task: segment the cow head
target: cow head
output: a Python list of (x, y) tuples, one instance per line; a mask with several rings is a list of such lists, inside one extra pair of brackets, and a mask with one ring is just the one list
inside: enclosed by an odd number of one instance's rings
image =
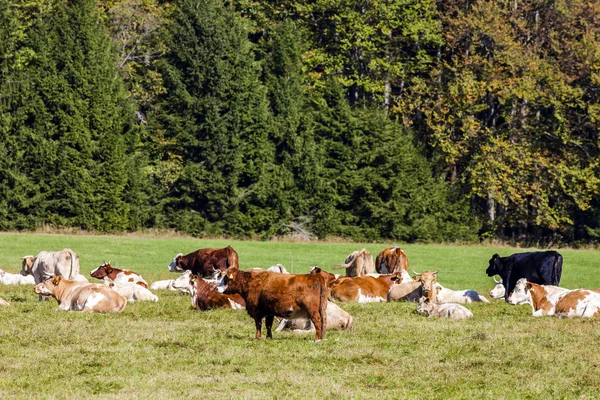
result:
[(228, 294), (243, 293), (246, 289), (246, 283), (244, 277), (244, 272), (234, 267), (229, 267), (225, 273), (219, 284), (220, 290), (224, 293)]
[(434, 307), (434, 303), (433, 302), (429, 297), (423, 296), (421, 297), (420, 297), (418, 305), (415, 311), (416, 313), (428, 316), (430, 315)]
[(56, 287), (60, 284), (62, 280), (62, 276), (58, 275), (53, 275), (48, 279), (38, 284), (34, 288), (34, 292), (41, 295), (46, 296), (54, 296), (54, 291)]
[(97, 268), (95, 270), (91, 271), (90, 276), (98, 279), (102, 279), (108, 276), (113, 272), (113, 268), (111, 266), (110, 261), (106, 262)]
[(21, 257), (22, 263), (22, 268), (20, 272), (20, 274), (24, 276), (28, 275), (32, 275), (32, 268), (35, 260), (35, 256), (29, 255), (27, 256)]
[(191, 272), (192, 271), (188, 270), (184, 272), (176, 279), (172, 281), (172, 288), (180, 290), (191, 295), (192, 295), (192, 287), (194, 287), (190, 285), (190, 280)]
[(499, 298), (503, 298), (505, 294), (505, 288), (502, 282), (502, 278), (498, 281), (494, 276), (494, 281), (496, 282), (496, 286), (489, 292), (490, 297), (497, 299)]
[(513, 291), (510, 295), (508, 299), (508, 303), (514, 305), (525, 304), (529, 304), (532, 300), (530, 292), (533, 290), (532, 285), (526, 278), (520, 278), (517, 282), (515, 287)]
[(178, 253), (173, 259), (171, 263), (168, 266), (169, 271), (172, 272), (179, 272), (183, 271), (183, 269), (181, 265), (181, 258), (183, 255), (183, 253)]
[(391, 278), (394, 283), (398, 284), (411, 282), (415, 280), (406, 270), (402, 270), (397, 272), (396, 272), (392, 278)]
[(499, 254), (494, 254), (490, 260), (489, 261), (489, 265), (487, 269), (486, 268), (486, 273), (488, 276), (501, 275), (502, 269), (502, 262), (501, 262)]
[(414, 271), (415, 275), (413, 278), (414, 281), (421, 282), (421, 286), (423, 295), (427, 297), (431, 300), (435, 299), (438, 293), (435, 291), (434, 284), (437, 280), (437, 275), (438, 271), (433, 272), (429, 271), (425, 271), (419, 274)]

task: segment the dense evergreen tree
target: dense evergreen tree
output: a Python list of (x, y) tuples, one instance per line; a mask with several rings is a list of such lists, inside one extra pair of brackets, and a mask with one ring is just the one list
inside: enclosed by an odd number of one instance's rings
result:
[(73, 225), (88, 229), (112, 231), (129, 228), (128, 206), (123, 194), (127, 180), (127, 152), (132, 150), (134, 141), (129, 123), (133, 116), (121, 83), (116, 78), (115, 59), (106, 29), (101, 25), (94, 0), (75, 0), (50, 5), (41, 9), (40, 14), (28, 31), (34, 55), (26, 69), (29, 87), (23, 106), (16, 114), (22, 117), (12, 133), (19, 143), (19, 148), (14, 154), (23, 154), (19, 170), (26, 176), (30, 192), (27, 204), (22, 211), (31, 222), (54, 224), (58, 226)]
[(267, 183), (267, 175), (273, 163), (273, 147), (269, 139), (269, 113), (265, 87), (260, 80), (260, 65), (256, 62), (243, 20), (220, 1), (183, 0), (173, 15), (168, 31), (167, 43), (170, 50), (159, 69), (163, 75), (167, 91), (153, 116), (157, 130), (167, 143), (163, 147), (163, 163), (156, 166), (160, 171), (170, 167), (169, 163), (180, 161), (179, 176), (173, 180), (168, 208), (175, 225), (195, 233), (207, 232), (214, 233), (246, 234), (266, 229), (272, 217), (268, 208), (262, 206), (269, 197), (271, 189)]

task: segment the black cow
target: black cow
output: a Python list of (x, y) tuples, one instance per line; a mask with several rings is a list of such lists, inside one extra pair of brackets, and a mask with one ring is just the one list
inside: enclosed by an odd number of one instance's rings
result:
[(503, 284), (505, 288), (505, 301), (508, 301), (509, 294), (514, 290), (517, 281), (521, 278), (525, 278), (531, 282), (544, 285), (558, 285), (561, 277), (563, 257), (557, 251), (546, 251), (544, 252), (535, 252), (519, 253), (506, 257), (501, 257), (497, 254), (493, 255), (489, 262), (489, 266), (486, 271), (488, 276), (499, 275), (502, 279)]

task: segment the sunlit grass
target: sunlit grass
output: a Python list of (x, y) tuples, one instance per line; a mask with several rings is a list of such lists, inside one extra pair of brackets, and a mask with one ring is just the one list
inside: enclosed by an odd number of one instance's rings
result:
[[(313, 343), (314, 334), (275, 333), (273, 340), (255, 341), (253, 322), (244, 311), (216, 310), (202, 313), (193, 309), (188, 296), (170, 291), (156, 291), (161, 301), (129, 304), (123, 313), (105, 315), (55, 311), (56, 301), (38, 303), (31, 287), (0, 286), (0, 296), (12, 304), (0, 311), (0, 398), (116, 398), (120, 399), (221, 398), (555, 398), (599, 397), (600, 389), (599, 321), (593, 320), (545, 318), (533, 318), (529, 307), (514, 307), (497, 300), (488, 305), (479, 304), (467, 305), (476, 316), (466, 321), (429, 320), (414, 313), (415, 304), (341, 304), (354, 318), (354, 329), (346, 332), (328, 331), (324, 343)], [(141, 273), (147, 281), (172, 278), (166, 267), (176, 253), (230, 244), (239, 252), (241, 268), (266, 267), (279, 263), (300, 274), (315, 264), (327, 269), (341, 262), (351, 251), (364, 246), (375, 254), (386, 245), (359, 244), (210, 241), (176, 237), (150, 238), (1, 234), (0, 239), (0, 268), (17, 273), (22, 255), (70, 247), (79, 254), (84, 275), (106, 260)], [(496, 251), (504, 256), (515, 251), (509, 248), (403, 245), (415, 270), (440, 269), (439, 281), (448, 287), (460, 289), (473, 288), (487, 295), (494, 282), (484, 274), (489, 259)], [(598, 251), (561, 251), (564, 258), (562, 287), (600, 287), (600, 279), (594, 271), (600, 260)]]

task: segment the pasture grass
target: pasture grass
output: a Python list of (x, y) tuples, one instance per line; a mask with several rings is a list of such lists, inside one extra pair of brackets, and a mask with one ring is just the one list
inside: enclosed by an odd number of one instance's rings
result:
[[(498, 299), (491, 303), (466, 305), (476, 316), (466, 321), (427, 319), (414, 313), (415, 304), (402, 303), (340, 304), (355, 318), (353, 331), (327, 331), (325, 341), (314, 344), (314, 334), (274, 333), (274, 340), (254, 340), (254, 324), (245, 311), (215, 310), (201, 313), (193, 309), (188, 295), (167, 291), (156, 291), (161, 301), (129, 304), (122, 313), (104, 315), (72, 312), (55, 312), (56, 301), (39, 303), (30, 286), (0, 286), (0, 296), (12, 304), (0, 310), (0, 399), (38, 398), (43, 399), (99, 398), (103, 399), (240, 398), (497, 398), (596, 398), (600, 396), (600, 322), (596, 320), (545, 318), (532, 318), (530, 306), (511, 306)], [(209, 240), (175, 237), (164, 238), (70, 235), (0, 234), (0, 269), (18, 273), (21, 256), (70, 247), (80, 255), (82, 273), (86, 275), (105, 260), (141, 273), (148, 282), (175, 277), (166, 267), (176, 253), (231, 244), (239, 254), (241, 268), (266, 267), (279, 263), (296, 273), (304, 273), (314, 264), (329, 270), (354, 250), (364, 246), (375, 255), (388, 244), (262, 242)], [(439, 245), (403, 245), (413, 270), (440, 270), (438, 280), (448, 288), (476, 290), (486, 295), (495, 283), (484, 274), (489, 260), (496, 251), (503, 256), (526, 249)], [(599, 251), (561, 250), (564, 260), (561, 286), (600, 288), (600, 277), (595, 273), (600, 261)]]

